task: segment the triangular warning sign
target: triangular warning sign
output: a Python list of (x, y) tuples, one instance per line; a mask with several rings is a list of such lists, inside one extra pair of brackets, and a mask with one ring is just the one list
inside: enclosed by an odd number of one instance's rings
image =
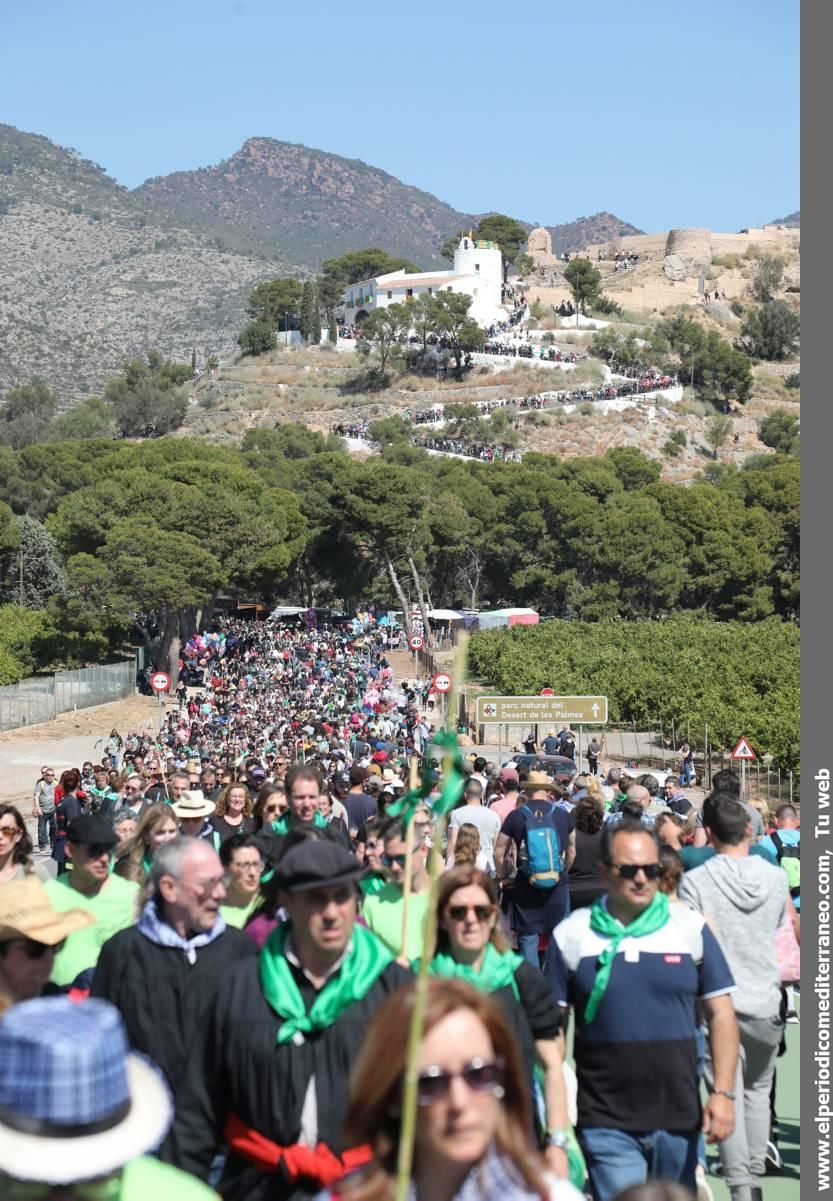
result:
[(744, 736), (742, 737), (732, 752), (731, 758), (741, 760), (756, 760), (757, 756)]

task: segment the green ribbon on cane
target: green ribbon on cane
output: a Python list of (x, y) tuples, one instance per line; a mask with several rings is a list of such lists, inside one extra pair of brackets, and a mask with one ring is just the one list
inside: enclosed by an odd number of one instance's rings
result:
[(464, 769), (463, 761), (456, 734), (450, 731), (437, 731), (431, 744), (446, 751), (450, 760), (450, 770), (444, 770), (441, 792), (432, 805), (432, 810), (435, 816), (447, 815), (454, 808), (461, 797), (468, 777)]

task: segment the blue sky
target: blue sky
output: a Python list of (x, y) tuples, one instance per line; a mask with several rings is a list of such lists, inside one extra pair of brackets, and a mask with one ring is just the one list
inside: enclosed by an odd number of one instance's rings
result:
[(217, 163), (232, 154), (249, 136), (270, 136), (365, 160), (467, 212), (498, 211), (549, 225), (606, 209), (648, 231), (692, 224), (727, 231), (778, 217), (799, 206), (799, 8), (797, 0), (600, 0), (583, 4), (530, 0), (523, 5), (487, 0), (426, 0), (402, 6), (371, 0), (308, 3), (260, 0), (0, 0), (0, 120), (75, 148), (130, 187), (150, 176)]

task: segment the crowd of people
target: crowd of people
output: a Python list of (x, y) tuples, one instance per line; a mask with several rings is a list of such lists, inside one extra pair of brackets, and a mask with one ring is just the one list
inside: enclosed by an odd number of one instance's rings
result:
[[(767, 1157), (777, 1156), (774, 1077), (786, 1020), (794, 1020), (800, 897), (800, 822), (791, 805), (770, 816), (740, 800), (738, 775), (721, 771), (699, 811), (680, 780), (605, 764), (605, 743), (594, 737), (586, 747), (587, 771), (577, 771), (575, 735), (567, 728), (545, 734), (540, 751), (560, 756), (559, 780), (527, 762), (537, 748), (534, 730), (504, 765), (454, 746), (425, 712), (431, 683), (394, 678), (387, 630), (368, 617), (345, 628), (318, 625), (311, 616), (294, 624), (228, 622), (188, 643), (181, 666), (200, 671), (203, 685), (175, 691), (160, 728), (115, 730), (81, 766), (44, 765), (31, 796), (40, 853), (35, 853), (23, 804), (0, 807), (0, 1196), (134, 1201), (150, 1196), (237, 1201), (394, 1201), (414, 979), (426, 954), (427, 992), (415, 1067), (416, 1125), (409, 1197), (419, 1201), (637, 1200), (646, 1180), (668, 1182), (643, 1199), (709, 1196), (704, 1139), (715, 1145), (733, 1201), (756, 1201)], [(680, 771), (691, 780), (691, 748), (680, 747)]]

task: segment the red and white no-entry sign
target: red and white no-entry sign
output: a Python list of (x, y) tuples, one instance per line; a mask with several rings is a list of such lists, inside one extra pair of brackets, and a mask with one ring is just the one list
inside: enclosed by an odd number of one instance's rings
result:
[(452, 683), (451, 677), (444, 673), (439, 673), (433, 677), (433, 686), (436, 691), (440, 693), (446, 693), (451, 689)]
[(424, 646), (424, 638), (420, 635), (413, 635), (409, 641), (409, 645), (412, 651), (416, 651), (421, 650)]
[(155, 673), (151, 676), (150, 685), (154, 692), (161, 693), (169, 690), (171, 683), (169, 675), (160, 671)]
[(737, 760), (752, 761), (758, 759), (756, 754), (745, 737), (742, 737), (732, 752), (731, 757)]
[(554, 695), (554, 690), (550, 687), (544, 687), (540, 692), (540, 696), (545, 697), (550, 697)]

